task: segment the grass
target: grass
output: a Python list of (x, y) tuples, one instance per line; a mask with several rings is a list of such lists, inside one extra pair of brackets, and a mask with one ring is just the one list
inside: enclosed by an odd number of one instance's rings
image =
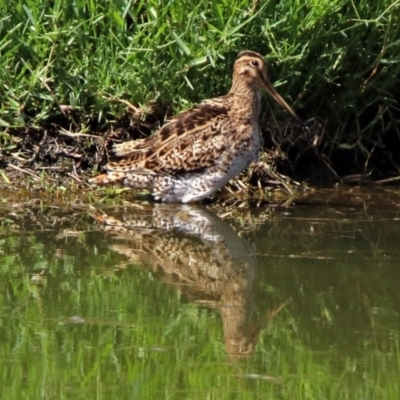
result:
[[(17, 146), (13, 141), (12, 128), (41, 127), (48, 122), (63, 118), (73, 130), (86, 131), (115, 123), (126, 111), (127, 104), (144, 111), (156, 103), (164, 114), (176, 112), (202, 99), (225, 93), (229, 87), (233, 61), (239, 50), (252, 49), (264, 54), (269, 62), (271, 78), (280, 92), (309, 123), (316, 138), (305, 138), (297, 148), (294, 159), (311, 153), (339, 168), (339, 173), (348, 172), (355, 163), (357, 171), (368, 172), (373, 166), (378, 168), (386, 166), (400, 165), (400, 156), (392, 149), (400, 142), (398, 101), (400, 97), (400, 1), (380, 0), (374, 2), (341, 0), (266, 2), (238, 0), (201, 1), (197, 3), (159, 0), (137, 1), (118, 0), (113, 2), (78, 0), (66, 4), (60, 0), (19, 0), (13, 3), (2, 1), (0, 5), (0, 78), (3, 84), (0, 89), (0, 148)], [(287, 137), (266, 123), (265, 127), (273, 136), (273, 141), (287, 151), (295, 142), (294, 135)], [(342, 160), (347, 160), (347, 170), (340, 171)]]

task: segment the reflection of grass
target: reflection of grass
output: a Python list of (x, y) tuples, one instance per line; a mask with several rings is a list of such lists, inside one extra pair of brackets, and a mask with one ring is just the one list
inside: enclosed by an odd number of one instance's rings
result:
[[(217, 312), (183, 300), (181, 291), (164, 283), (144, 265), (137, 264), (110, 250), (111, 236), (92, 232), (92, 224), (71, 214), (69, 222), (80, 234), (73, 234), (46, 226), (41, 230), (30, 231), (20, 235), (3, 231), (0, 243), (0, 374), (1, 378), (0, 397), (9, 399), (40, 398), (44, 392), (48, 398), (131, 398), (132, 394), (141, 399), (171, 398), (216, 399), (325, 399), (397, 399), (400, 395), (398, 379), (400, 357), (397, 315), (399, 300), (397, 281), (389, 279), (373, 266), (348, 265), (339, 257), (336, 265), (314, 264), (293, 260), (265, 263), (260, 257), (253, 297), (254, 303), (253, 313), (256, 319), (290, 296), (293, 300), (273, 320), (259, 338), (255, 354), (245, 361), (232, 361), (225, 354), (222, 322)], [(283, 217), (264, 228), (271, 228), (271, 237), (261, 233), (258, 240), (269, 242), (277, 232), (287, 232), (292, 227), (293, 236), (297, 234), (297, 245), (308, 242), (309, 234), (301, 236), (299, 227), (287, 225)], [(360, 300), (364, 304), (367, 293), (373, 309), (373, 321), (360, 308)], [(129, 246), (130, 240), (119, 237), (116, 242)], [(322, 245), (309, 242), (310, 252)], [(289, 246), (294, 237), (288, 237), (285, 245)]]

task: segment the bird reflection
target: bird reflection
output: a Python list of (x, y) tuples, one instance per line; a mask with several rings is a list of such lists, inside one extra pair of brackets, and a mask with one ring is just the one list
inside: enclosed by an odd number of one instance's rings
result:
[(101, 228), (105, 231), (113, 234), (114, 239), (109, 244), (111, 249), (125, 256), (132, 262), (139, 262), (153, 270), (162, 281), (177, 288), (191, 301), (218, 310), (223, 321), (226, 351), (231, 357), (240, 358), (249, 356), (253, 351), (259, 333), (267, 326), (269, 322), (287, 303), (282, 304), (273, 310), (269, 310), (259, 321), (251, 322), (252, 300), (252, 290), (255, 274), (256, 261), (255, 250), (249, 242), (239, 236), (233, 228), (209, 210), (201, 206), (168, 204), (148, 204), (138, 205), (136, 209), (110, 215), (97, 213), (93, 217), (101, 223)]

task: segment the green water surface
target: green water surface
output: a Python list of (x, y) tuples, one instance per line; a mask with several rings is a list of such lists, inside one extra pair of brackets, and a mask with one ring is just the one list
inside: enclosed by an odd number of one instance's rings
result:
[(400, 399), (400, 195), (384, 195), (378, 203), (364, 194), (361, 200), (355, 192), (339, 200), (331, 192), (324, 192), (317, 202), (304, 200), (287, 207), (261, 206), (242, 210), (239, 217), (203, 206), (172, 206), (140, 202), (128, 207), (110, 207), (98, 209), (60, 209), (48, 206), (26, 210), (22, 216), (12, 209), (2, 210), (0, 229), (0, 399), (394, 399)]

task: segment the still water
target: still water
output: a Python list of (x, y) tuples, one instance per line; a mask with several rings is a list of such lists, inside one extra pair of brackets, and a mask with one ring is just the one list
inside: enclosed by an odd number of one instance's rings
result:
[(308, 196), (287, 207), (265, 205), (220, 207), (163, 205), (143, 202), (127, 203), (123, 206), (58, 206), (45, 204), (20, 207), (6, 206), (0, 212), (0, 398), (9, 399), (368, 399), (400, 399), (400, 194), (398, 190), (373, 192), (327, 190)]

